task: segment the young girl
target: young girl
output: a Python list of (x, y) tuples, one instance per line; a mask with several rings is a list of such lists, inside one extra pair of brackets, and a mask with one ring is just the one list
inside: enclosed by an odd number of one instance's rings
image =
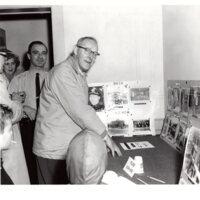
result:
[[(0, 123), (1, 128), (0, 141), (1, 166), (2, 184), (30, 184), (24, 153), (21, 141), (21, 138), (18, 126), (18, 122), (21, 118), (23, 114), (22, 106), (20, 102), (11, 100), (7, 88), (7, 82), (3, 74), (3, 67), (7, 55), (10, 51), (6, 49), (4, 44), (0, 39), (0, 109), (1, 107), (0, 115), (1, 125)], [(11, 114), (13, 111), (13, 117)], [(13, 140), (13, 143), (10, 141)]]

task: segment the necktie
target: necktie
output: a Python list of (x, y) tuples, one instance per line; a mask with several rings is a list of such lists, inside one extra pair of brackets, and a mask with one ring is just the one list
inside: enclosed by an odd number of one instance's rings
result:
[(37, 110), (39, 106), (39, 102), (40, 88), (40, 82), (39, 73), (36, 73), (35, 81), (36, 89), (36, 106)]

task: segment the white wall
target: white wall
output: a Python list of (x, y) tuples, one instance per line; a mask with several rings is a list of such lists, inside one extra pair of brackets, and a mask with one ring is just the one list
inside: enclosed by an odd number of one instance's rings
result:
[(181, 6), (174, 5), (172, 6), (163, 6), (163, 48), (164, 70), (165, 106), (167, 103), (167, 80), (200, 80), (200, 6)]
[[(137, 80), (148, 81), (151, 86), (157, 100), (155, 118), (161, 118), (164, 116), (163, 81), (163, 52), (162, 47), (163, 43), (162, 38), (162, 10), (161, 6), (153, 6), (149, 7), (139, 6), (134, 7), (96, 6), (64, 6), (62, 9), (63, 17), (57, 19), (54, 15), (53, 26), (54, 38), (54, 48), (58, 51), (65, 51), (65, 58), (71, 51), (78, 38), (83, 36), (90, 35), (96, 37), (99, 43), (99, 51), (102, 55), (97, 59), (96, 63), (88, 74), (88, 82), (127, 81)], [(59, 26), (55, 25), (57, 28), (55, 32), (54, 25), (54, 24), (63, 23), (64, 27), (64, 36), (60, 35)], [(63, 38), (65, 48), (56, 40)], [(54, 8), (53, 12), (62, 8)], [(55, 58), (56, 64), (62, 60), (59, 61)], [(57, 31), (58, 37), (55, 36)]]
[(199, 80), (200, 78), (200, 17), (200, 6), (163, 6), (163, 28), (164, 56), (164, 60), (165, 80)]

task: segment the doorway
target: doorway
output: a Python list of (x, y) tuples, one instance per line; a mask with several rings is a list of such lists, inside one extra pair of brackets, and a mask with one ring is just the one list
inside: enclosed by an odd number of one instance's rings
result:
[(48, 53), (48, 58), (46, 66), (47, 70), (51, 69), (54, 64), (53, 45), (52, 28), (52, 24), (51, 7), (45, 7), (23, 8), (15, 7), (11, 6), (11, 7), (0, 6), (0, 27), (6, 31), (6, 40), (7, 48), (11, 50), (20, 57), (21, 64), (20, 64), (22, 68), (26, 68), (24, 60), (26, 52), (27, 52), (29, 43), (35, 40), (39, 40), (43, 42), (47, 45), (49, 54)]

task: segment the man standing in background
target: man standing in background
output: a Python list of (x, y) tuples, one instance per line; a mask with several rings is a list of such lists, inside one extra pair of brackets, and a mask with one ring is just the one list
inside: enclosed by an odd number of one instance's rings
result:
[(67, 183), (66, 162), (65, 161), (69, 144), (73, 137), (77, 135), (82, 130), (89, 130), (99, 134), (106, 145), (110, 150), (114, 157), (116, 152), (120, 157), (121, 153), (120, 150), (113, 140), (109, 137), (105, 126), (99, 118), (94, 110), (88, 103), (88, 87), (86, 79), (87, 72), (88, 72), (95, 62), (98, 55), (98, 45), (96, 39), (92, 37), (84, 37), (79, 39), (73, 51), (69, 57), (61, 63), (51, 69), (45, 80), (44, 86), (41, 93), (40, 100), (40, 106), (38, 112), (34, 137), (33, 151), (36, 155), (39, 180), (39, 183), (44, 184), (62, 184)]
[(42, 87), (44, 79), (48, 72), (44, 69), (47, 59), (48, 50), (46, 45), (40, 41), (34, 41), (29, 44), (28, 51), (27, 55), (30, 61), (30, 66), (29, 70), (22, 73), (16, 76), (11, 82), (9, 86), (9, 91), (12, 95), (13, 92), (25, 92), (26, 97), (24, 102), (22, 102), (23, 106), (24, 116), (20, 123), (20, 127), (21, 131), (22, 139), (26, 160), (30, 178), (31, 184), (37, 184), (38, 182), (37, 177), (37, 173), (35, 157), (32, 151), (33, 141), (33, 137), (35, 125), (35, 120), (39, 103), (39, 97), (40, 91)]

